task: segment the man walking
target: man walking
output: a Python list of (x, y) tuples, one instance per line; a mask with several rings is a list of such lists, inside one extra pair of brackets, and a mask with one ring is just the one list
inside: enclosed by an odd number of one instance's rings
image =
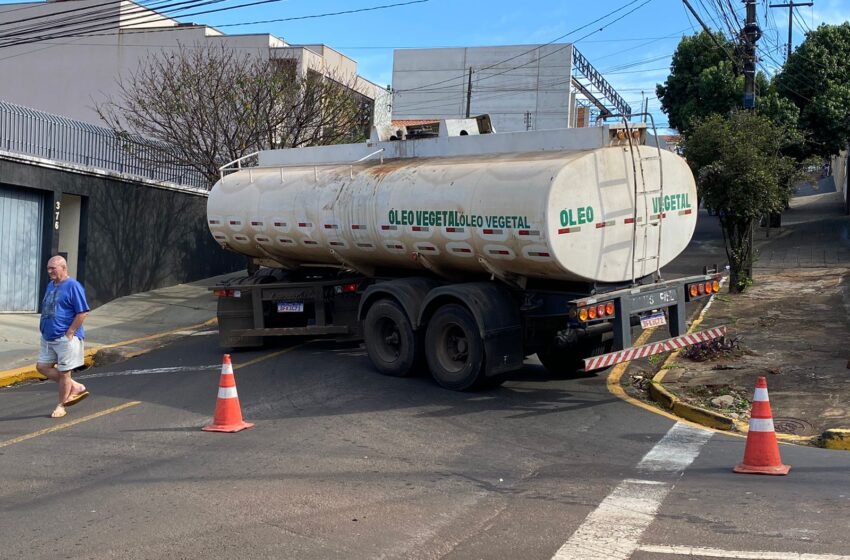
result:
[(82, 285), (68, 275), (67, 264), (62, 256), (53, 256), (47, 263), (48, 275), (51, 281), (48, 285), (42, 303), (42, 311), (40, 323), (41, 339), (40, 350), (36, 367), (37, 371), (58, 384), (59, 399), (51, 417), (60, 418), (67, 414), (65, 407), (75, 404), (89, 395), (85, 386), (71, 379), (71, 372), (84, 364), (83, 340), (84, 336), (83, 322), (90, 310), (87, 303)]

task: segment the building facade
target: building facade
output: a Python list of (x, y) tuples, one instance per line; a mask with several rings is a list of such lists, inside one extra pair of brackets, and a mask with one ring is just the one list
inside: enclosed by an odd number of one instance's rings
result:
[(392, 120), (419, 120), (453, 118), (489, 114), (496, 132), (509, 132), (587, 126), (594, 124), (596, 116), (631, 113), (631, 109), (572, 44), (545, 44), (478, 47), (394, 50)]
[(356, 61), (325, 45), (290, 45), (280, 38), (267, 34), (228, 35), (206, 25), (182, 23), (136, 3), (124, 0), (65, 0), (17, 4), (0, 4), (0, 77), (0, 100), (6, 101), (91, 123), (101, 122), (94, 106), (119, 96), (118, 80), (135, 71), (152, 55), (177, 51), (181, 48), (207, 48), (222, 45), (257, 57), (293, 60), (300, 76), (315, 71), (348, 84), (371, 105), (377, 97), (386, 96), (384, 89), (358, 75)]

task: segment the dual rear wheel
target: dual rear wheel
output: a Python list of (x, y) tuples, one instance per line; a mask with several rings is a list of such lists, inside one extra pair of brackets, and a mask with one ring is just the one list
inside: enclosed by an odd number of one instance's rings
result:
[(499, 379), (487, 378), (484, 374), (485, 352), (482, 338), (475, 318), (467, 308), (458, 304), (446, 304), (439, 308), (429, 321), (424, 338), (413, 330), (411, 323), (405, 312), (395, 301), (385, 299), (374, 303), (367, 313), (364, 324), (364, 334), (368, 355), (375, 366), (382, 374), (400, 377), (410, 375), (421, 369), (425, 361), (436, 382), (447, 389), (463, 391), (499, 384)]

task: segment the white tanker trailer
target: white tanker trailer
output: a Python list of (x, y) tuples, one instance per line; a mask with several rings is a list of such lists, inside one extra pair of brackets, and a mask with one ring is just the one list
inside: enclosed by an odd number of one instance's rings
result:
[(218, 318), (223, 347), (257, 346), (264, 337), (318, 335), (364, 339), (370, 359), (382, 374), (404, 376), (426, 367), (441, 386), (463, 390), (499, 382), (503, 373), (520, 368), (525, 356), (536, 353), (545, 367), (559, 374), (595, 368), (631, 358), (632, 325), (669, 324), (676, 345), (685, 333), (685, 302), (719, 290), (717, 273), (661, 283), (659, 270), (685, 249), (696, 227), (697, 205), (694, 178), (682, 157), (647, 144), (646, 126), (630, 124), (506, 134), (481, 134), (490, 128), (485, 118), (441, 122), (439, 136), (419, 139), (382, 140), (376, 132), (368, 143), (259, 152), (257, 166), (242, 168), (240, 160), (222, 168), (222, 177), (210, 193), (207, 212), (210, 231), (223, 248), (246, 255), (262, 268), (250, 276), (213, 289), (220, 296)]

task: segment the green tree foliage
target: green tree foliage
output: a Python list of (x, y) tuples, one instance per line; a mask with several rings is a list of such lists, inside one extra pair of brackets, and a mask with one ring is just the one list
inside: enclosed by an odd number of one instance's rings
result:
[(99, 105), (97, 109), (102, 119), (126, 139), (127, 148), (143, 158), (147, 154), (199, 171), (213, 184), (218, 179), (220, 166), (259, 150), (351, 142), (363, 139), (368, 132), (372, 104), (356, 91), (356, 78), (352, 76), (332, 76), (311, 71), (300, 75), (294, 59), (266, 59), (221, 45), (197, 48), (182, 47), (175, 51), (162, 51), (143, 62), (137, 71), (120, 79), (118, 98)]
[(743, 83), (739, 70), (729, 58), (735, 53), (735, 46), (720, 33), (712, 34), (704, 30), (700, 34), (682, 38), (673, 56), (669, 75), (664, 84), (657, 84), (656, 93), (661, 102), (662, 109), (667, 116), (671, 127), (685, 134), (689, 129), (690, 121), (696, 117), (703, 117), (713, 113), (726, 113), (742, 103)]
[(753, 228), (765, 213), (783, 211), (790, 195), (792, 186), (799, 179), (797, 162), (782, 153), (788, 144), (795, 141), (795, 136), (784, 127), (776, 124), (768, 117), (752, 111), (734, 111), (729, 116), (715, 115), (696, 119), (683, 143), (687, 159), (696, 176), (699, 195), (702, 202), (719, 215), (731, 270), (730, 289), (740, 292), (748, 285), (752, 251), (751, 242)]
[(811, 141), (809, 151), (821, 156), (835, 155), (845, 146), (850, 138), (850, 23), (846, 22), (840, 25), (821, 25), (816, 30), (808, 32), (804, 41), (791, 55), (780, 73), (776, 76), (775, 83), (778, 92), (792, 101), (800, 109), (800, 124)]

